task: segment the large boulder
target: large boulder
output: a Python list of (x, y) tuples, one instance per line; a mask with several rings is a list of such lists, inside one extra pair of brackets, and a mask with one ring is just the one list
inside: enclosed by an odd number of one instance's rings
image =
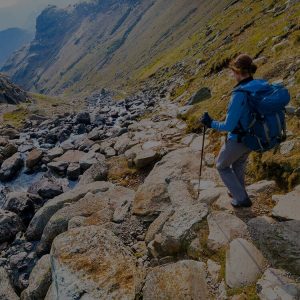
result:
[[(156, 215), (170, 206), (172, 203), (168, 190), (170, 182), (178, 180), (184, 181), (186, 184), (188, 189), (193, 190), (193, 182), (198, 181), (199, 179), (199, 166), (198, 161), (200, 164), (200, 152), (189, 148), (185, 148), (173, 151), (166, 155), (162, 160), (158, 162), (143, 183), (138, 189), (133, 206), (133, 213), (139, 215)], [(218, 175), (215, 176), (210, 173), (203, 172), (203, 179), (208, 179), (207, 177), (212, 175), (212, 180), (218, 180)]]
[(153, 245), (157, 253), (161, 255), (173, 255), (185, 250), (185, 248), (191, 241), (195, 236), (201, 222), (206, 217), (208, 213), (208, 209), (206, 205), (202, 203), (193, 205), (181, 207), (177, 208), (173, 214), (169, 217), (159, 233), (155, 235)]
[(23, 165), (23, 161), (21, 157), (20, 153), (16, 153), (13, 155), (5, 160), (1, 166), (0, 173), (0, 180), (5, 181), (10, 180), (19, 172)]
[(188, 101), (187, 105), (193, 105), (205, 100), (206, 100), (212, 97), (211, 92), (211, 91), (208, 87), (204, 87), (200, 89), (191, 97), (192, 98)]
[(75, 217), (88, 217), (97, 212), (99, 217), (101, 215), (100, 225), (113, 220), (114, 209), (122, 207), (125, 203), (132, 203), (134, 197), (134, 193), (133, 191), (123, 187), (114, 187), (106, 191), (95, 193), (97, 194), (88, 193), (81, 199), (59, 210), (51, 217), (44, 230), (39, 247), (39, 251), (42, 253), (49, 251), (53, 240), (57, 235), (67, 230), (69, 221)]
[(52, 280), (51, 272), (50, 255), (44, 255), (37, 263), (33, 269), (30, 275), (29, 280), (29, 284), (27, 288), (21, 293), (21, 300), (33, 300), (44, 299), (51, 284)]
[(300, 232), (300, 221), (294, 220), (285, 222), (273, 223), (266, 222), (266, 219), (258, 217), (249, 221), (248, 224), (248, 228), (252, 238), (258, 247), (263, 253), (266, 258), (270, 261), (273, 266), (285, 269), (295, 274), (300, 274), (300, 238), (299, 240)]
[(52, 274), (53, 283), (52, 288), (52, 292), (55, 296), (65, 300), (70, 300), (82, 298), (94, 300), (99, 299), (135, 299), (137, 293), (141, 286), (142, 274), (136, 265), (136, 260), (130, 250), (124, 246), (122, 242), (111, 232), (98, 226), (88, 226), (72, 229), (60, 235), (55, 239), (51, 250)]
[(224, 212), (212, 212), (207, 218), (209, 229), (209, 234), (207, 242), (208, 247), (214, 251), (218, 249), (228, 245), (233, 239), (240, 237), (246, 237), (248, 233), (247, 230), (247, 225), (241, 220), (237, 217), (231, 214)]
[(23, 229), (23, 225), (21, 220), (18, 216), (18, 215), (12, 212), (0, 209), (0, 244), (7, 241), (11, 241), (14, 238), (17, 233)]
[(12, 286), (8, 275), (6, 271), (3, 267), (0, 267), (0, 299), (3, 300), (18, 300), (19, 298), (14, 290)]
[(46, 225), (52, 216), (67, 203), (72, 203), (77, 201), (84, 197), (89, 191), (94, 194), (99, 192), (103, 192), (108, 190), (114, 186), (114, 185), (108, 182), (95, 182), (93, 183), (76, 187), (76, 188), (60, 195), (54, 198), (49, 201), (37, 212), (27, 228), (26, 235), (29, 240), (40, 240), (44, 229)]
[(232, 288), (237, 288), (250, 285), (256, 282), (266, 264), (266, 262), (263, 256), (259, 250), (252, 244), (246, 240), (240, 238), (233, 240), (230, 244), (226, 254), (226, 272), (225, 277), (227, 285)]
[(169, 264), (164, 266), (159, 266), (152, 269), (147, 275), (143, 289), (143, 299), (147, 300), (162, 299), (193, 299), (204, 300), (209, 299), (208, 289), (206, 282), (206, 267), (204, 263), (191, 260), (183, 260), (176, 263)]
[(262, 277), (257, 283), (256, 286), (259, 298), (262, 300), (294, 300), (300, 299), (300, 285), (295, 282), (289, 277), (287, 273), (282, 270), (270, 268), (265, 271)]

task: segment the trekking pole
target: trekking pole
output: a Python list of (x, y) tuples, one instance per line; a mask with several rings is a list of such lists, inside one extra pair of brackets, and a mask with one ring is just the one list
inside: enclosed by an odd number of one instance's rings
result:
[(206, 127), (204, 124), (203, 128), (203, 132), (202, 145), (201, 154), (200, 163), (199, 176), (198, 193), (197, 199), (199, 199), (200, 191), (201, 178), (202, 172), (203, 159), (204, 153), (204, 149), (205, 137), (206, 131)]

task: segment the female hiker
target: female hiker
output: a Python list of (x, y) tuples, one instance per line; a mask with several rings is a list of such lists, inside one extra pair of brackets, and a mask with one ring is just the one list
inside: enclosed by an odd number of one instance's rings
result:
[[(206, 112), (201, 119), (202, 124), (209, 128), (212, 128), (218, 131), (224, 131), (229, 132), (227, 140), (223, 146), (218, 156), (216, 166), (221, 178), (229, 191), (229, 195), (233, 198), (231, 204), (235, 207), (250, 207), (252, 203), (245, 189), (245, 169), (248, 157), (251, 150), (242, 143), (238, 133), (240, 129), (246, 128), (249, 124), (250, 113), (247, 101), (247, 94), (236, 89), (246, 85), (255, 85), (255, 80), (253, 79), (253, 75), (256, 71), (257, 67), (253, 62), (252, 58), (246, 54), (242, 54), (230, 63), (229, 67), (232, 71), (232, 73), (238, 84), (234, 87), (231, 100), (229, 104), (226, 118), (224, 122), (220, 122), (213, 120)], [(256, 82), (257, 85), (259, 81)]]

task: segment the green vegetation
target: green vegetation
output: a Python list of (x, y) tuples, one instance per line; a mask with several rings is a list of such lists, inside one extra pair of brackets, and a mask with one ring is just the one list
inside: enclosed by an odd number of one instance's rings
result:
[(3, 122), (17, 128), (19, 128), (21, 127), (28, 116), (29, 113), (25, 106), (19, 105), (16, 110), (12, 111), (13, 112), (8, 112), (3, 115)]

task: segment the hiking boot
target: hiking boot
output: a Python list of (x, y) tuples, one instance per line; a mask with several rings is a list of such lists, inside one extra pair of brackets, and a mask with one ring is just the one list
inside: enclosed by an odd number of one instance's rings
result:
[(250, 207), (252, 206), (252, 202), (249, 198), (247, 199), (246, 200), (242, 202), (238, 202), (235, 200), (234, 199), (231, 201), (231, 205), (235, 208)]

